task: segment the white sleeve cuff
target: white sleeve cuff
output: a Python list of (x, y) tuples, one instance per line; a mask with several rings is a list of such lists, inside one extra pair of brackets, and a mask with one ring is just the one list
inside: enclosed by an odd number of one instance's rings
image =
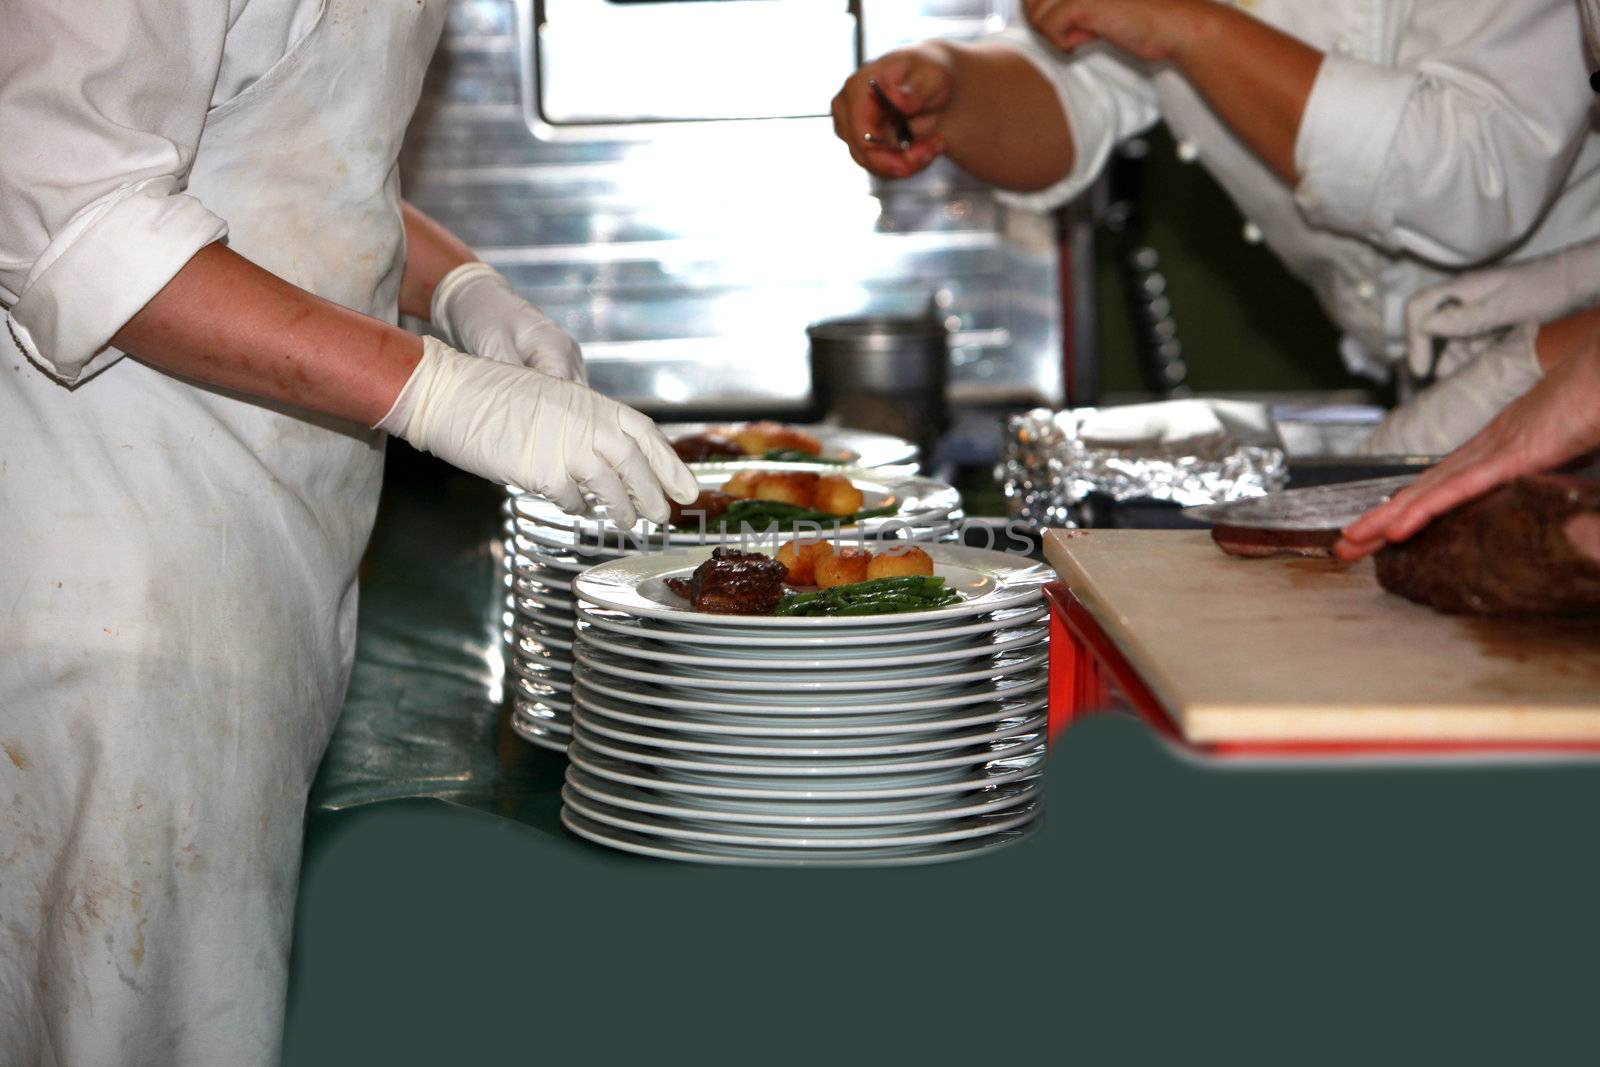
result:
[(226, 224), (193, 197), (176, 192), (176, 180), (166, 176), (123, 189), (86, 208), (57, 234), (36, 262), (7, 322), (19, 346), (39, 367), (68, 385), (79, 383), (118, 360), (124, 354), (108, 345), (111, 337), (154, 297), (200, 249), (226, 235)]
[(1305, 109), (1295, 145), (1295, 163), (1301, 177), (1295, 196), (1303, 215), (1315, 225), (1364, 237), (1388, 245), (1395, 207), (1382, 196), (1384, 171), (1416, 83), (1416, 75), (1332, 53), (1324, 58)]
[(1079, 195), (1099, 176), (1116, 144), (1152, 126), (1160, 117), (1158, 102), (1147, 76), (1102, 46), (1089, 46), (1067, 58), (1039, 40), (1030, 30), (1014, 26), (1000, 36), (1024, 56), (1055, 89), (1070, 130), (1074, 148), (1072, 169), (1052, 186), (1032, 192), (997, 191), (1003, 202), (1033, 211), (1051, 211)]

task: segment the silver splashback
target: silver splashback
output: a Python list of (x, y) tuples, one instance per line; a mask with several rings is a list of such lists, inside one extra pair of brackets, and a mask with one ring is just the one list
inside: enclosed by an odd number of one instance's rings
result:
[(917, 313), (934, 300), (953, 330), (950, 394), (954, 403), (1058, 404), (1063, 397), (1056, 225), (1049, 217), (1005, 207), (981, 184), (943, 162), (907, 182), (878, 183), (854, 165), (825, 118), (831, 95), (856, 61), (929, 36), (973, 38), (1002, 26), (1016, 0), (455, 0), (401, 159), (406, 196), (459, 234), (583, 344), (596, 387), (659, 415), (802, 411), (811, 401), (805, 326), (822, 318), (869, 313)]

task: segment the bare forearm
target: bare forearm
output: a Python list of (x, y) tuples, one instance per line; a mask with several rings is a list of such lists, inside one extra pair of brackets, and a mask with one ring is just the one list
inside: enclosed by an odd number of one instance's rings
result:
[(441, 224), (409, 203), (403, 203), (403, 215), (406, 239), (406, 258), (401, 287), (399, 305), (403, 313), (425, 321), (429, 320), (432, 297), (440, 281), (454, 268), (477, 258), (470, 248)]
[(930, 46), (944, 51), (954, 71), (955, 90), (938, 126), (948, 157), (980, 180), (1008, 189), (1028, 191), (1049, 187), (1068, 173), (1074, 162), (1074, 149), (1069, 125), (1052, 84), (1021, 54), (1010, 47), (930, 42)]
[(1600, 307), (1581, 311), (1541, 326), (1536, 342), (1536, 354), (1542, 369), (1548, 373), (1574, 353), (1595, 348), (1595, 339), (1600, 336)]
[(1178, 35), (1171, 58), (1212, 109), (1270, 169), (1291, 186), (1299, 181), (1294, 156), (1301, 121), (1324, 56), (1320, 51), (1232, 7), (1204, 0), (1184, 6), (1188, 30)]
[(394, 326), (326, 301), (269, 273), (218, 243), (204, 248), (111, 340), (116, 347), (166, 372), (367, 425), (374, 425), (385, 415), (421, 357), (421, 340)]

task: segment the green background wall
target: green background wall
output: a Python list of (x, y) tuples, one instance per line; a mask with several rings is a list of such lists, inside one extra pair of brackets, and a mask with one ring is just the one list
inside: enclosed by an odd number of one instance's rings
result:
[[(1160, 128), (1148, 137), (1151, 148), (1145, 198), (1147, 237), (1158, 252), (1190, 370), (1189, 385), (1198, 392), (1321, 390), (1370, 387), (1370, 383), (1346, 373), (1337, 353), (1338, 334), (1307, 287), (1291, 276), (1266, 245), (1247, 243), (1241, 235), (1245, 220), (1204, 167), (1179, 161), (1171, 137)], [(1111, 236), (1101, 230), (1097, 240), (1100, 329), (1105, 392), (1122, 393), (1141, 391)]]

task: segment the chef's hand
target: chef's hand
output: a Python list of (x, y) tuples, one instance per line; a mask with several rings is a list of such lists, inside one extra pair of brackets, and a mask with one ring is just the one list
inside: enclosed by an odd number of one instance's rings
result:
[(450, 345), (465, 352), (502, 363), (528, 367), (554, 377), (587, 383), (583, 356), (577, 343), (548, 317), (516, 293), (504, 277), (486, 263), (470, 262), (453, 269), (440, 281), (432, 296), (430, 321)]
[(1521, 475), (1551, 469), (1600, 448), (1600, 340), (1597, 336), (1587, 347), (1556, 364), (1541, 382), (1495, 417), (1485, 429), (1402, 491), (1346, 528), (1334, 551), (1342, 560), (1356, 560), (1390, 543), (1406, 540), (1437, 516)]
[(1600, 303), (1600, 240), (1522, 263), (1463, 274), (1442, 284), (1419, 291), (1407, 302), (1408, 362), (1419, 378), (1435, 372), (1446, 375), (1454, 369), (1450, 361), (1460, 350), (1446, 347), (1438, 366), (1434, 368), (1434, 349), (1437, 342), (1463, 341), (1514, 323), (1551, 321)]
[[(1391, 412), (1362, 446), (1365, 453), (1373, 455), (1442, 455), (1454, 450), (1483, 429), (1501, 410), (1536, 385), (1543, 375), (1536, 349), (1537, 327), (1530, 324), (1516, 327), (1479, 347), (1477, 356), (1463, 355), (1450, 361), (1460, 369)], [(1467, 342), (1451, 341), (1451, 349), (1469, 347)]]
[(1142, 60), (1157, 61), (1171, 58), (1175, 51), (1196, 35), (1193, 16), (1202, 15), (1215, 4), (1210, 0), (1023, 0), (1026, 17), (1035, 30), (1057, 48), (1069, 52), (1095, 40), (1103, 40)]
[(527, 368), (464, 355), (432, 337), (424, 339), (423, 356), (379, 427), (463, 469), (502, 484), (508, 483), (546, 497), (571, 514), (587, 513), (586, 491), (606, 506), (613, 521), (628, 528), (639, 515), (663, 524), (669, 517), (667, 497), (687, 505), (699, 495), (697, 481), (650, 419), (579, 384)]
[[(846, 82), (831, 104), (835, 132), (846, 144), (854, 161), (874, 175), (889, 178), (906, 178), (924, 169), (945, 150), (939, 131), (939, 122), (955, 91), (954, 69), (950, 54), (941, 43), (933, 41), (892, 52), (861, 67)], [(909, 149), (901, 150), (895, 142), (893, 127), (868, 82), (874, 79), (893, 103), (907, 118), (914, 138)]]

